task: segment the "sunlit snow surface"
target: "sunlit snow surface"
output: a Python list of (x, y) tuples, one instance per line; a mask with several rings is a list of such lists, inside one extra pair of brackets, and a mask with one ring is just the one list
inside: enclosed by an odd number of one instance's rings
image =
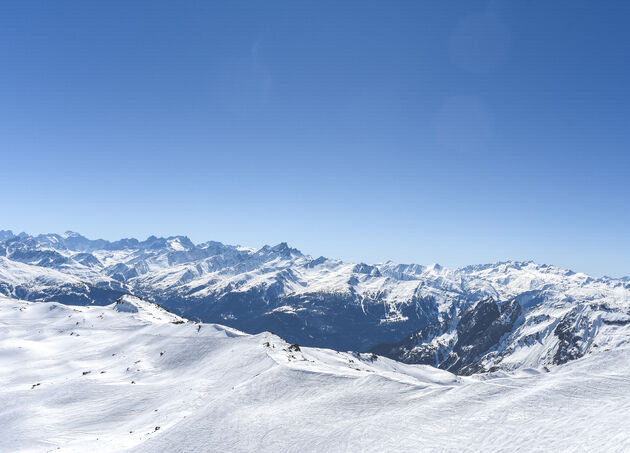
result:
[(273, 334), (247, 335), (219, 325), (190, 323), (153, 305), (127, 296), (121, 304), (104, 307), (70, 307), (55, 303), (30, 303), (0, 297), (0, 451), (71, 451), (198, 452), (213, 451), (326, 452), (351, 451), (630, 451), (630, 349), (605, 350), (548, 371), (541, 369), (462, 378), (427, 366), (404, 365), (384, 358), (312, 348), (295, 349)]

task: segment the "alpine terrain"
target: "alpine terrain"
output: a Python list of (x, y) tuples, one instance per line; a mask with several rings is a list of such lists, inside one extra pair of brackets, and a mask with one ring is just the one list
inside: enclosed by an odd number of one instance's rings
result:
[(374, 353), (407, 363), (431, 365), (460, 375), (557, 366), (593, 353), (625, 345), (630, 337), (630, 279), (593, 278), (583, 274), (531, 262), (506, 262), (449, 269), (437, 265), (348, 263), (323, 257), (313, 258), (284, 243), (255, 249), (210, 242), (195, 244), (185, 237), (109, 240), (90, 240), (76, 233), (32, 235), (0, 231), (0, 295), (31, 301), (53, 301), (74, 305), (110, 305), (127, 293), (154, 303), (188, 320), (221, 324), (255, 335), (269, 330), (291, 343), (307, 346)]
[[(107, 306), (68, 306), (53, 302), (35, 303), (0, 297), (0, 452), (194, 452), (217, 451), (244, 452), (447, 451), (627, 451), (630, 446), (630, 351), (627, 346), (596, 352), (558, 367), (459, 376), (427, 365), (408, 365), (369, 353), (350, 353), (290, 344), (268, 331), (252, 336), (222, 325), (190, 322), (155, 305), (128, 295)], [(603, 329), (594, 338), (612, 341), (613, 330)]]

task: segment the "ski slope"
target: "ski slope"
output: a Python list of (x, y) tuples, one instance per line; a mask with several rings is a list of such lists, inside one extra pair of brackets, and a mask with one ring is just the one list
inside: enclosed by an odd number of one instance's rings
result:
[(295, 348), (273, 334), (248, 335), (220, 325), (188, 322), (148, 302), (125, 295), (119, 303), (108, 306), (67, 306), (56, 303), (33, 303), (0, 297), (0, 452), (113, 452), (183, 452), (228, 451), (232, 452), (453, 451), (626, 451), (630, 449), (630, 351), (624, 348), (602, 351), (549, 370), (535, 369), (462, 377), (424, 365), (407, 365), (380, 357), (315, 348)]

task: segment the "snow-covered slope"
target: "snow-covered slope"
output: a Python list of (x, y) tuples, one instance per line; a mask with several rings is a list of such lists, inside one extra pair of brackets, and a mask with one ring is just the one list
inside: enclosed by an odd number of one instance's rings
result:
[(186, 322), (154, 305), (129, 296), (110, 306), (67, 306), (56, 303), (31, 303), (0, 297), (0, 451), (66, 452), (105, 451), (161, 452), (228, 451), (289, 452), (342, 451), (627, 451), (630, 447), (630, 351), (626, 348), (600, 352), (545, 372), (541, 369), (461, 377), (425, 365), (405, 365), (385, 358), (290, 345), (271, 333), (249, 335), (218, 325)]
[(505, 262), (451, 270), (437, 266), (405, 265), (389, 262), (373, 265), (348, 263), (322, 257), (314, 259), (285, 244), (252, 249), (212, 242), (194, 244), (186, 237), (127, 239), (114, 242), (88, 239), (76, 233), (31, 236), (6, 232), (0, 233), (0, 294), (33, 301), (53, 300), (73, 304), (108, 305), (127, 292), (152, 301), (188, 319), (219, 323), (252, 333), (272, 331), (294, 343), (345, 350), (375, 351), (406, 362), (431, 364), (463, 374), (482, 371), (564, 363), (596, 350), (625, 344), (630, 323), (630, 279), (591, 278), (587, 275), (531, 262)]

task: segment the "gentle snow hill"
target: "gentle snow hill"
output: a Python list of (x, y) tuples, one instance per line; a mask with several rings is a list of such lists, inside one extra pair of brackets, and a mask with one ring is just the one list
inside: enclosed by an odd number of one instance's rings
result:
[(190, 323), (152, 304), (127, 296), (111, 306), (67, 306), (57, 303), (33, 303), (0, 297), (0, 452), (82, 452), (89, 451), (178, 452), (225, 451), (237, 452), (450, 451), (628, 451), (630, 446), (630, 351), (626, 348), (597, 353), (545, 372), (532, 369), (464, 377), (424, 365), (406, 365), (381, 357), (294, 346), (267, 332), (252, 336), (221, 325)]

